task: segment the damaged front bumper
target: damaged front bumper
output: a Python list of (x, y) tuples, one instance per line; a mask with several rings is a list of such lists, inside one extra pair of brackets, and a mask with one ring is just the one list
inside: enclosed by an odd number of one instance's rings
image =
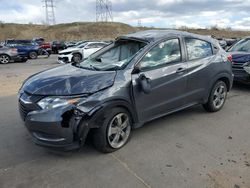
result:
[(35, 111), (28, 113), (24, 120), (25, 121), (25, 125), (30, 133), (34, 141), (37, 145), (60, 150), (68, 151), (80, 148), (84, 143), (87, 135), (89, 131), (89, 127), (85, 120), (84, 115), (83, 113), (76, 109), (57, 109), (50, 111)]

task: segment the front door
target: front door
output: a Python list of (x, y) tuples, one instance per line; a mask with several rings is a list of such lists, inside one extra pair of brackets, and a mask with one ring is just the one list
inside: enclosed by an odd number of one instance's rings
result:
[[(185, 103), (185, 96), (187, 80), (186, 75), (187, 64), (182, 59), (180, 40), (177, 38), (173, 38), (160, 43), (147, 52), (140, 62), (136, 65), (141, 72), (132, 75), (133, 91), (134, 99), (138, 114), (141, 121), (147, 121), (158, 117), (182, 107)], [(147, 79), (150, 85), (151, 89), (150, 93), (145, 93), (142, 88), (140, 80), (141, 76)]]

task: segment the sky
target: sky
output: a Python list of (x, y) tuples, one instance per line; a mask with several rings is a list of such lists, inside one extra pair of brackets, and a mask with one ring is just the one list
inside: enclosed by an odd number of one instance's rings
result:
[[(231, 28), (237, 30), (250, 30), (250, 0), (111, 0), (112, 3), (114, 22), (123, 22), (134, 26), (138, 26), (138, 22), (140, 19), (142, 27), (143, 26), (165, 28), (178, 28), (183, 26), (193, 28), (208, 28), (214, 26), (221, 28)], [(0, 21), (7, 23), (13, 22), (16, 23), (29, 23), (40, 24), (45, 23), (45, 11), (42, 0), (0, 0)], [(56, 8), (55, 12), (56, 16), (56, 22), (61, 23), (95, 21), (96, 18), (95, 13), (95, 0), (56, 0)]]

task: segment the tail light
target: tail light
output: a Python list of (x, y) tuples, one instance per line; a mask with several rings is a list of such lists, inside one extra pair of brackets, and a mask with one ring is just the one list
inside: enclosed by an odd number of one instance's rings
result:
[(233, 58), (231, 54), (227, 56), (228, 61), (232, 63), (233, 62)]

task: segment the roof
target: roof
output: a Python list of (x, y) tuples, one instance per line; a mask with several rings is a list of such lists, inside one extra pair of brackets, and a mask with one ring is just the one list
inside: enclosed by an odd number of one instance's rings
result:
[(175, 36), (186, 36), (193, 37), (208, 41), (212, 42), (215, 40), (210, 37), (201, 35), (199, 35), (183, 31), (173, 30), (144, 30), (146, 31), (142, 31), (134, 33), (119, 37), (120, 39), (131, 38), (141, 40), (148, 42), (151, 42), (160, 40), (168, 37)]

